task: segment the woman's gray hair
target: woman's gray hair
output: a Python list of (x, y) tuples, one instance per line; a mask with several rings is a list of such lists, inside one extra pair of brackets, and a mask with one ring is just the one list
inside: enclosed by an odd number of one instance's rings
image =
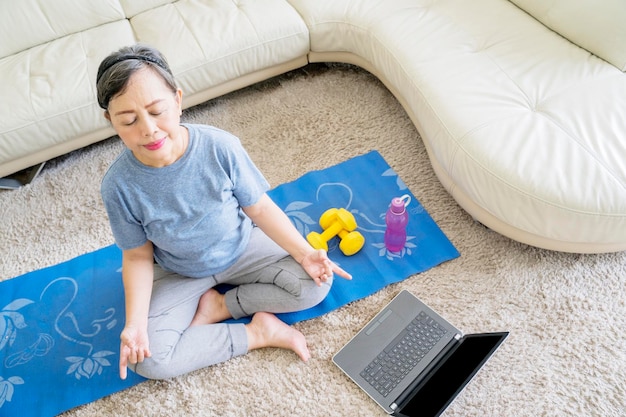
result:
[(156, 49), (146, 45), (137, 44), (128, 47), (124, 47), (106, 57), (100, 64), (96, 81), (98, 105), (102, 108), (107, 110), (111, 100), (119, 94), (123, 94), (127, 86), (129, 80), (134, 73), (144, 68), (148, 67), (161, 76), (172, 92), (176, 92), (178, 88), (175, 79), (169, 66), (164, 56)]

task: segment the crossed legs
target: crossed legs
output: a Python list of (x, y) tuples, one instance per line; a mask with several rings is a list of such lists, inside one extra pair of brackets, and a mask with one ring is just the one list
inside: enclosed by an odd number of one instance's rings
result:
[[(256, 312), (250, 323), (245, 325), (248, 342), (248, 350), (252, 350), (267, 347), (277, 347), (292, 350), (305, 362), (311, 357), (304, 335), (299, 331), (283, 322), (271, 313), (263, 312)], [(189, 327), (213, 324), (231, 318), (225, 300), (225, 296), (214, 289), (210, 289), (201, 297), (197, 311)]]
[[(275, 347), (293, 350), (304, 362), (311, 357), (303, 334), (280, 320), (272, 313), (297, 311), (312, 307), (324, 299), (330, 290), (331, 280), (319, 288), (303, 269), (281, 249), (272, 246), (273, 242), (255, 227), (249, 246), (249, 251), (232, 267), (220, 274), (202, 279), (185, 278), (178, 275), (165, 273), (159, 267), (155, 267), (155, 281), (148, 326), (152, 356), (136, 366), (135, 371), (145, 377), (155, 379), (169, 378), (224, 361), (252, 350), (264, 347)], [(226, 318), (237, 318), (253, 315), (250, 324), (222, 323)], [(232, 289), (222, 295), (212, 287), (222, 283), (234, 285)]]

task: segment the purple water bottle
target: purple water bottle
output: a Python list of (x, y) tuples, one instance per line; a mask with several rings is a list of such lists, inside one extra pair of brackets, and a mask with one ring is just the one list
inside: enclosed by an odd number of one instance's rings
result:
[(385, 217), (386, 227), (384, 238), (384, 242), (387, 249), (391, 252), (400, 252), (404, 247), (407, 235), (406, 232), (406, 227), (408, 223), (408, 215), (406, 208), (410, 202), (410, 195), (404, 195), (400, 197), (393, 198)]

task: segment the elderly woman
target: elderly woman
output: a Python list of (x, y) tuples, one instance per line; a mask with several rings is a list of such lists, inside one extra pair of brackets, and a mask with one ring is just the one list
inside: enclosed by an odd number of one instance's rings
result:
[[(350, 275), (330, 261), (325, 251), (313, 249), (266, 193), (269, 186), (236, 137), (215, 127), (203, 125), (181, 124), (182, 94), (164, 57), (156, 49), (136, 44), (122, 49), (102, 60), (97, 77), (98, 103), (127, 148), (112, 164), (102, 180), (101, 191), (115, 241), (123, 252), (123, 278), (126, 303), (126, 323), (121, 335), (119, 367), (121, 378), (126, 378), (128, 366), (144, 377), (156, 379), (169, 378), (217, 363), (262, 347), (278, 347), (292, 350), (305, 362), (310, 356), (304, 335), (271, 314), (307, 309), (321, 302), (329, 292), (334, 273), (348, 279)], [(226, 319), (253, 316), (248, 324), (221, 323)], [(231, 284), (233, 288), (223, 294), (213, 288), (219, 284)]]

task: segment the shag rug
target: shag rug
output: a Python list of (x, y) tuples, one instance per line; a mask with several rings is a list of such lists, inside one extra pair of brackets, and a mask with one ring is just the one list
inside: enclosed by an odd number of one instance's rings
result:
[[(273, 186), (291, 181), (310, 171), (324, 168), (376, 149), (399, 175), (459, 251), (461, 256), (318, 318), (294, 324), (307, 338), (313, 357), (306, 365), (290, 352), (277, 349), (258, 350), (234, 360), (170, 380), (146, 382), (68, 412), (62, 416), (385, 416), (382, 411), (330, 362), (332, 355), (402, 288), (411, 291), (466, 333), (506, 330), (512, 332), (503, 345), (448, 409), (444, 416), (626, 416), (626, 253), (583, 255), (546, 251), (514, 242), (480, 225), (459, 207), (438, 182), (419, 135), (400, 105), (375, 77), (355, 67), (340, 65), (311, 65), (184, 111), (184, 121), (216, 125), (239, 136), (249, 153)], [(99, 194), (99, 181), (110, 163), (123, 148), (118, 138), (112, 138), (49, 162), (38, 179), (17, 191), (0, 191), (0, 281), (52, 265), (114, 243)]]

